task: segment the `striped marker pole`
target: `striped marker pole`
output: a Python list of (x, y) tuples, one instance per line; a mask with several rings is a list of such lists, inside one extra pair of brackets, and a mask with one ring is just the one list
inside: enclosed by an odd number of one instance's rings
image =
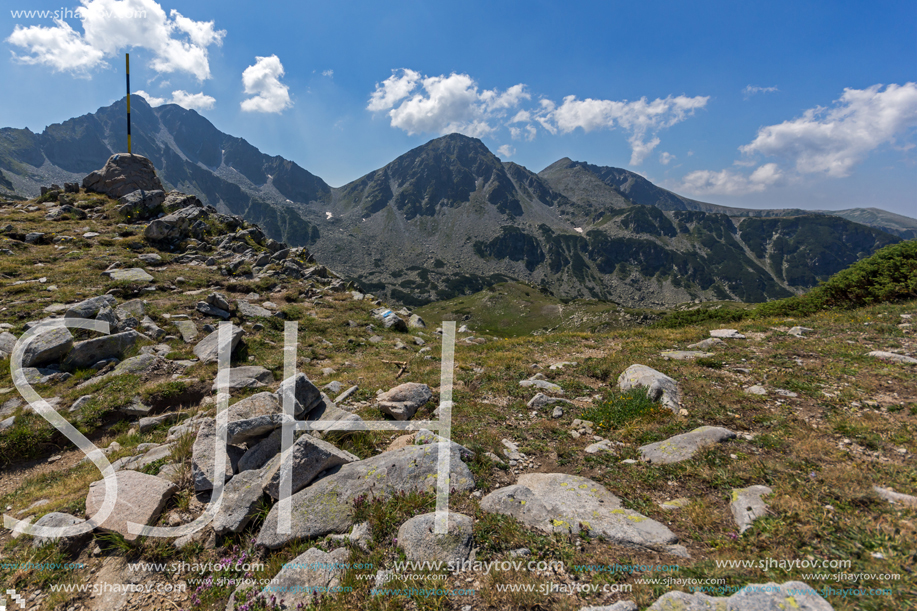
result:
[(127, 101), (127, 150), (128, 154), (132, 154), (131, 145), (131, 131), (130, 108), (130, 87), (129, 64), (129, 53), (125, 53), (126, 63), (126, 79)]

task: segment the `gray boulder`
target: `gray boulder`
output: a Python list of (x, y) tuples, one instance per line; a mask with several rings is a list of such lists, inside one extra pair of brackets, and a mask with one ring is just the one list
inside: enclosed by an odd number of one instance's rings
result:
[(868, 356), (889, 362), (912, 365), (917, 364), (917, 358), (885, 351), (873, 351), (868, 353)]
[(196, 310), (204, 315), (227, 320), (231, 317), (231, 313), (228, 311), (217, 307), (205, 301), (199, 301), (196, 306)]
[(272, 312), (262, 307), (243, 300), (238, 300), (236, 303), (236, 309), (240, 316), (244, 318), (251, 318), (262, 317), (266, 318), (272, 316)]
[(117, 319), (122, 322), (132, 318), (139, 320), (145, 316), (145, 306), (143, 301), (139, 299), (134, 299), (122, 303), (114, 308), (114, 312)]
[(16, 336), (8, 332), (2, 332), (0, 335), (0, 358), (5, 358), (11, 355), (14, 347), (17, 340)]
[(239, 472), (261, 469), (268, 461), (279, 453), (281, 448), (282, 434), (282, 429), (276, 429), (267, 436), (256, 442), (252, 442), (249, 448), (241, 458), (238, 463), (238, 468)]
[(103, 272), (102, 275), (107, 275), (112, 281), (141, 282), (150, 282), (154, 280), (154, 278), (144, 270), (140, 268), (131, 268), (127, 269), (116, 269)]
[[(91, 535), (91, 531), (78, 535), (63, 537), (48, 537), (36, 536), (31, 545), (35, 548), (50, 544), (55, 544), (64, 551), (71, 554), (76, 553), (81, 545), (88, 540)], [(84, 520), (69, 514), (57, 512), (53, 512), (45, 515), (36, 522), (33, 526), (59, 528), (72, 526), (83, 523)]]
[(550, 393), (563, 395), (564, 393), (563, 389), (558, 385), (543, 379), (533, 379), (523, 380), (519, 382), (520, 386), (528, 388), (535, 388)]
[(288, 451), (272, 458), (268, 465), (264, 470), (262, 481), (262, 490), (275, 499), (280, 499), (281, 468), (284, 460), (288, 460), (292, 471), (292, 484), (291, 493), (295, 493), (306, 487), (323, 471), (336, 466), (358, 461), (358, 457), (310, 435), (301, 435)]
[(190, 320), (178, 320), (171, 322), (179, 332), (184, 342), (188, 344), (192, 343), (197, 336), (198, 332), (195, 323)]
[(232, 532), (239, 532), (244, 529), (254, 515), (258, 503), (262, 496), (261, 475), (260, 471), (243, 471), (227, 482), (223, 489), (223, 496), (219, 511), (214, 515), (213, 528), (217, 535), (222, 535)]
[(679, 412), (681, 395), (678, 384), (675, 380), (656, 370), (640, 364), (634, 364), (627, 368), (619, 377), (617, 382), (620, 390), (625, 392), (638, 387), (646, 388), (648, 397), (654, 401), (658, 401), (676, 414)]
[(294, 412), (297, 417), (303, 413), (307, 413), (319, 405), (322, 400), (322, 393), (309, 379), (304, 373), (299, 372), (292, 378), (283, 381), (275, 394), (282, 404), (284, 398), (284, 394), (288, 389), (292, 388), (294, 401)]
[(756, 485), (741, 489), (734, 489), (732, 493), (732, 500), (730, 504), (730, 509), (741, 533), (743, 533), (750, 528), (753, 522), (767, 513), (767, 506), (762, 497), (773, 493), (772, 489), (762, 485)]
[(115, 303), (115, 298), (110, 295), (102, 295), (85, 300), (69, 307), (65, 313), (65, 318), (78, 318), (91, 319), (97, 316), (103, 307), (114, 307)]
[(438, 534), (434, 533), (436, 512), (416, 516), (403, 523), (398, 531), (397, 545), (403, 549), (409, 561), (426, 562), (459, 563), (468, 559), (473, 545), (472, 518), (450, 510), (447, 514), (447, 534)]
[(65, 358), (62, 364), (64, 368), (73, 370), (88, 368), (99, 361), (115, 357), (120, 357), (142, 337), (139, 333), (133, 330), (123, 332), (83, 341), (76, 342)]
[[(192, 475), (195, 491), (213, 490), (216, 459), (216, 452), (227, 452), (225, 445), (217, 442), (215, 421), (212, 417), (201, 421), (192, 450)], [(225, 459), (224, 482), (232, 478), (233, 470), (228, 454)]]
[(700, 358), (706, 358), (714, 356), (713, 353), (697, 351), (665, 351), (660, 354), (664, 359), (681, 360), (694, 360)]
[(147, 190), (139, 189), (126, 194), (119, 198), (117, 211), (120, 216), (130, 220), (138, 220), (148, 218), (163, 202), (165, 198), (165, 193), (161, 190)]
[(327, 553), (313, 547), (286, 564), (262, 591), (264, 597), (282, 599), (287, 609), (305, 608), (311, 605), (315, 600), (331, 593), (339, 586), (342, 575), (349, 564), (350, 551), (343, 547)]
[(71, 350), (73, 346), (73, 336), (66, 327), (57, 327), (43, 332), (32, 340), (23, 353), (22, 364), (25, 368), (57, 361)]
[[(269, 513), (257, 538), (257, 544), (274, 550), (293, 540), (347, 532), (353, 525), (353, 500), (360, 496), (387, 498), (398, 492), (427, 492), (435, 489), (438, 463), (438, 446), (434, 444), (425, 446), (411, 446), (341, 466), (338, 471), (321, 479), (292, 496), (292, 533), (278, 533), (279, 510), (277, 504)], [(468, 491), (474, 488), (473, 474), (462, 461), (459, 453), (453, 450), (450, 456), (449, 487), (457, 492)]]
[[(211, 333), (195, 346), (193, 353), (203, 362), (214, 362), (218, 360), (218, 354), (219, 328)], [(230, 334), (230, 353), (235, 349), (244, 333), (242, 329), (232, 324)]]
[(702, 593), (689, 593), (678, 591), (669, 592), (660, 597), (647, 611), (785, 611), (790, 609), (797, 611), (833, 611), (833, 607), (812, 588), (803, 582), (790, 581), (783, 584), (770, 583), (764, 584), (750, 584), (730, 597), (712, 597)]
[[(235, 391), (247, 388), (253, 388), (262, 387), (273, 381), (273, 375), (270, 370), (259, 366), (243, 366), (229, 369), (228, 391)], [(215, 393), (218, 389), (217, 380), (215, 380), (211, 388)]]
[(734, 329), (718, 329), (709, 331), (711, 338), (730, 339), (744, 339), (747, 337)]
[(417, 383), (406, 383), (395, 387), (377, 397), (378, 406), (382, 412), (391, 416), (397, 420), (404, 421), (411, 419), (418, 409), (429, 401), (432, 397), (432, 391), (428, 385)]
[(403, 319), (399, 317), (391, 310), (387, 308), (379, 308), (372, 310), (373, 317), (380, 321), (384, 328), (404, 332), (408, 332), (408, 326)]
[(498, 489), (484, 497), (479, 506), (486, 512), (511, 516), (528, 526), (550, 533), (556, 532), (576, 534), (585, 529), (592, 538), (602, 536), (616, 544), (659, 551), (672, 551), (678, 539), (667, 527), (636, 512), (623, 508), (620, 499), (599, 484), (587, 478), (559, 473), (528, 473), (519, 476), (517, 485)]
[(87, 191), (102, 193), (113, 198), (119, 198), (138, 189), (147, 190), (162, 190), (162, 184), (156, 175), (154, 166), (150, 160), (139, 155), (121, 154), (112, 155), (101, 170), (94, 171), (83, 179), (82, 186)]
[(709, 338), (693, 344), (686, 346), (690, 349), (703, 350), (708, 350), (713, 347), (720, 345), (725, 345), (725, 343), (722, 339), (716, 338)]
[(724, 428), (703, 426), (686, 433), (674, 436), (666, 440), (646, 445), (639, 448), (641, 452), (641, 460), (656, 464), (669, 464), (679, 462), (690, 458), (701, 449), (736, 437), (736, 433)]
[[(117, 480), (117, 495), (114, 508), (110, 515), (96, 527), (100, 530), (120, 533), (129, 542), (136, 541), (142, 535), (130, 533), (126, 525), (130, 522), (146, 525), (153, 524), (158, 517), (168, 500), (177, 489), (174, 485), (160, 478), (135, 471), (126, 470), (117, 472), (114, 476)], [(90, 517), (100, 509), (104, 501), (106, 488), (104, 480), (99, 480), (90, 485), (86, 501), (86, 513)]]

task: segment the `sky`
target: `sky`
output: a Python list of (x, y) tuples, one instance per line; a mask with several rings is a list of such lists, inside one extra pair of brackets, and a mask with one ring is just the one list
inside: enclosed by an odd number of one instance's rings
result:
[(729, 2), (584, 1), (577, 3), (502, 0), (282, 2), (85, 0), (75, 3), (9, 0), (0, 15), (0, 81), (8, 86), (0, 100), (0, 126), (43, 130), (46, 125), (94, 111), (124, 96), (124, 52), (131, 52), (131, 88), (154, 104), (174, 103), (196, 110), (224, 132), (242, 137), (267, 154), (287, 157), (334, 186), (344, 185), (439, 135), (456, 132), (480, 138), (497, 155), (537, 172), (562, 157), (636, 171), (656, 184), (695, 199), (732, 206), (837, 210), (853, 207), (876, 207), (917, 218), (917, 2), (770, 1), (765, 3)]

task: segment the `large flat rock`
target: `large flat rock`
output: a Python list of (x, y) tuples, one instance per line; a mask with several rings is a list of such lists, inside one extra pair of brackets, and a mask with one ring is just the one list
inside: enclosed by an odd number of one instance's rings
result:
[[(97, 525), (98, 529), (120, 533), (128, 541), (136, 541), (141, 535), (128, 533), (127, 522), (149, 525), (154, 523), (170, 497), (177, 489), (174, 485), (160, 478), (135, 471), (124, 470), (113, 474), (117, 481), (117, 497), (113, 511), (105, 521)], [(104, 479), (91, 483), (86, 501), (87, 516), (91, 517), (100, 509), (104, 501), (106, 489)]]
[[(218, 354), (219, 328), (198, 343), (193, 350), (194, 354), (203, 362), (214, 362), (218, 360)], [(235, 349), (244, 333), (242, 329), (232, 324), (230, 335), (230, 353)]]
[[(234, 391), (249, 388), (263, 387), (273, 381), (273, 375), (270, 370), (260, 366), (243, 366), (229, 369), (228, 391)], [(215, 393), (218, 389), (218, 383), (215, 379), (212, 389)]]
[(110, 295), (103, 295), (84, 300), (69, 307), (65, 313), (65, 318), (77, 318), (92, 319), (105, 307), (114, 307), (115, 303), (115, 298)]
[(593, 537), (601, 536), (616, 544), (667, 552), (679, 539), (667, 527), (636, 512), (623, 508), (620, 499), (596, 482), (583, 477), (559, 473), (530, 473), (519, 476), (517, 484), (496, 490), (483, 498), (480, 504), (481, 510), (511, 516), (528, 526), (550, 533), (556, 532), (577, 534), (583, 529)]
[(103, 275), (107, 275), (112, 280), (117, 281), (140, 282), (150, 282), (155, 279), (142, 268), (129, 268), (127, 269), (119, 269), (103, 272)]
[(56, 361), (69, 352), (73, 345), (73, 336), (66, 327), (54, 327), (43, 331), (39, 336), (33, 338), (23, 352), (22, 363), (23, 367), (31, 367)]
[(63, 367), (72, 370), (88, 368), (102, 360), (121, 356), (141, 338), (141, 334), (133, 330), (123, 332), (83, 341), (76, 342), (62, 363)]
[(657, 401), (677, 414), (680, 409), (681, 392), (678, 383), (672, 378), (650, 367), (639, 364), (634, 364), (627, 368), (618, 378), (618, 386), (620, 390), (625, 392), (634, 388), (645, 388), (649, 397), (653, 400)]
[(298, 416), (303, 413), (307, 413), (319, 405), (322, 400), (322, 393), (308, 377), (304, 373), (300, 372), (291, 378), (283, 381), (275, 394), (282, 403), (284, 399), (284, 393), (292, 389), (294, 403), (294, 414)]
[(690, 458), (701, 449), (736, 437), (736, 433), (725, 428), (704, 426), (683, 434), (674, 436), (666, 440), (646, 445), (639, 448), (641, 452), (641, 460), (655, 464), (667, 464), (679, 462)]
[(307, 608), (314, 600), (327, 594), (331, 594), (338, 585), (351, 555), (348, 549), (343, 547), (327, 553), (317, 548), (311, 548), (284, 565), (280, 572), (262, 589), (262, 594), (268, 598), (273, 597), (284, 600), (287, 609)]
[(729, 597), (713, 597), (700, 593), (689, 593), (678, 591), (668, 592), (658, 599), (647, 611), (821, 611), (833, 611), (833, 607), (811, 587), (802, 582), (791, 581), (783, 584), (770, 583), (764, 584), (751, 584)]
[(732, 500), (730, 504), (730, 509), (741, 533), (743, 533), (750, 528), (753, 522), (767, 513), (767, 506), (762, 497), (773, 493), (770, 487), (762, 485), (755, 485), (741, 489), (734, 489), (732, 493)]
[[(433, 492), (437, 481), (438, 445), (412, 446), (381, 454), (365, 460), (344, 465), (336, 472), (317, 481), (291, 497), (292, 513), (292, 533), (278, 533), (279, 505), (275, 505), (267, 516), (257, 539), (258, 545), (272, 549), (278, 548), (293, 540), (347, 532), (353, 524), (353, 500), (360, 496), (386, 498), (398, 492)], [(458, 451), (452, 450), (450, 457), (449, 485), (452, 490), (459, 492), (474, 489), (473, 474), (462, 461)]]

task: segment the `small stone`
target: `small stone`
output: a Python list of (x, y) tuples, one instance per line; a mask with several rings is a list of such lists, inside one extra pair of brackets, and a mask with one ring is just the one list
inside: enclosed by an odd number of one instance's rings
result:
[(761, 485), (757, 485), (733, 490), (730, 506), (733, 516), (740, 530), (740, 534), (749, 529), (754, 521), (767, 514), (767, 506), (762, 497), (773, 492), (771, 488)]

